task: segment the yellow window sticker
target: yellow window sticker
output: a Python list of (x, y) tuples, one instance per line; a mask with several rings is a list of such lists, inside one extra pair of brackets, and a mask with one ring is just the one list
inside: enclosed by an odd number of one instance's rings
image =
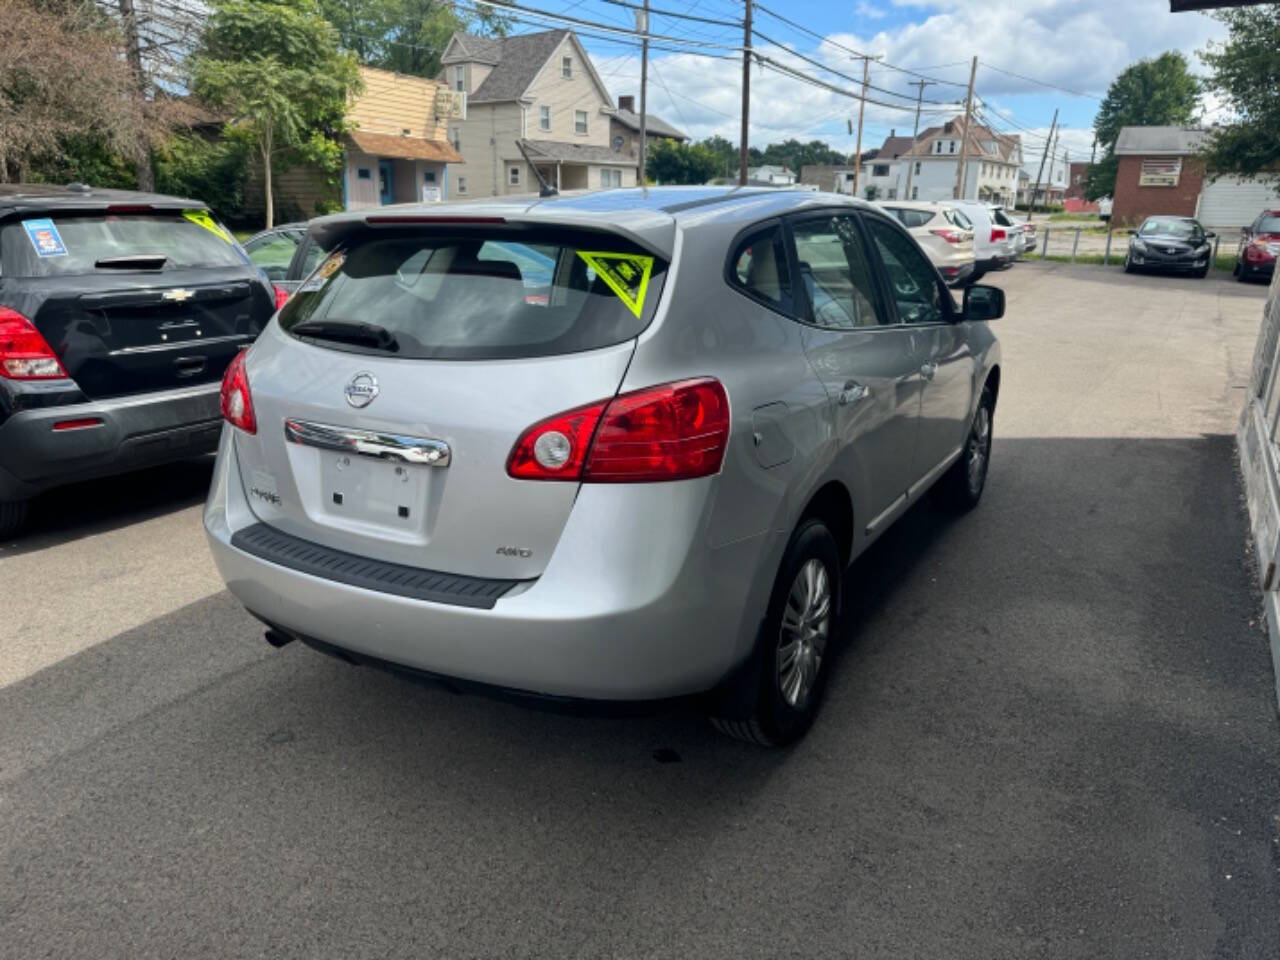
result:
[(301, 293), (309, 293), (321, 290), (329, 278), (341, 267), (345, 260), (345, 254), (339, 251), (331, 254), (297, 290)]
[(578, 256), (582, 258), (637, 317), (641, 316), (654, 261), (651, 256), (599, 251), (576, 251)]
[(224, 229), (204, 210), (183, 210), (183, 218), (213, 233), (228, 243), (234, 243), (234, 238)]

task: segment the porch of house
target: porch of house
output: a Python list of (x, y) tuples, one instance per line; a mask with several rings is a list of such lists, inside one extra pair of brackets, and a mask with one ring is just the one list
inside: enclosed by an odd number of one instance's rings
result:
[(344, 164), (344, 207), (349, 210), (401, 203), (434, 202), (449, 199), (450, 189), (447, 164), (461, 162), (461, 158), (448, 143), (413, 137), (362, 133), (357, 131), (349, 134)]

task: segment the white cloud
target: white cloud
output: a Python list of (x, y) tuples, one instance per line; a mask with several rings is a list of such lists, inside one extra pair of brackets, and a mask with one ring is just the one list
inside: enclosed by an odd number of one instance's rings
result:
[[(1117, 74), (1134, 61), (1172, 49), (1184, 51), (1197, 67), (1196, 50), (1224, 34), (1220, 24), (1200, 14), (1171, 14), (1166, 0), (1084, 0), (892, 0), (895, 6), (919, 9), (920, 19), (865, 35), (835, 31), (827, 39), (847, 48), (884, 55), (888, 63), (956, 82), (925, 88), (925, 100), (958, 102), (963, 96), (969, 58), (976, 51), (982, 63), (1099, 98)], [(716, 133), (737, 142), (741, 68), (739, 61), (709, 59), (686, 54), (660, 54), (651, 59), (650, 110), (699, 139)], [(825, 138), (838, 149), (853, 151), (853, 138), (845, 134), (845, 120), (857, 117), (857, 101), (757, 67), (752, 69), (752, 144), (791, 138)], [(863, 148), (876, 147), (892, 127), (902, 134), (911, 130), (914, 117), (914, 77), (873, 65), (871, 84), (905, 96), (872, 90), (871, 98), (902, 105), (900, 109), (868, 104)], [(1086, 105), (1090, 117), (1096, 105), (986, 67), (979, 67), (977, 93), (985, 102), (999, 104), (1000, 98), (1031, 94)], [(614, 96), (638, 92), (639, 56), (597, 58), (597, 64)], [(815, 42), (793, 48), (850, 76), (860, 75), (858, 66), (845, 49)], [(777, 48), (759, 47), (765, 55), (850, 90), (858, 84), (823, 72)], [(1073, 155), (1087, 158), (1092, 132), (1067, 128), (1060, 141)], [(926, 102), (921, 127), (956, 114), (960, 109)], [(785, 41), (796, 34), (764, 15), (759, 26), (765, 34)], [(1016, 123), (1044, 134), (1044, 118), (1013, 113)], [(1023, 152), (1031, 157), (1042, 144), (1028, 135)]]
[(887, 11), (865, 0), (859, 0), (855, 8), (855, 15), (871, 19), (882, 19), (887, 15)]

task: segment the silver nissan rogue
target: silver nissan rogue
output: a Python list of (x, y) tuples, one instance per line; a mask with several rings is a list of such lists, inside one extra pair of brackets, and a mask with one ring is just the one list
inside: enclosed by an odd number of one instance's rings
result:
[(233, 362), (222, 385), (224, 429), (204, 521), (220, 573), (277, 646), (294, 638), (336, 656), (462, 684), (557, 699), (631, 701), (698, 695), (723, 731), (764, 745), (791, 742), (808, 728), (820, 700), (841, 605), (841, 571), (933, 486), (958, 509), (973, 507), (984, 490), (1001, 373), (999, 346), (986, 325), (1005, 311), (1000, 289), (973, 285), (958, 307), (933, 266), (902, 226), (869, 204), (830, 195), (773, 189), (657, 188), (346, 213), (311, 226), (327, 255), (253, 345)]

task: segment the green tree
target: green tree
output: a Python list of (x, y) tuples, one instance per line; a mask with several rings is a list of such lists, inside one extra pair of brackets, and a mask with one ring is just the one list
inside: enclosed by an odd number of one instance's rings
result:
[(324, 19), (315, 0), (213, 0), (213, 12), (192, 65), (192, 90), (201, 100), (226, 113), (231, 126), (250, 138), (263, 170), (266, 227), (274, 224), (273, 172), (299, 162), (314, 163), (331, 172), (339, 165), (342, 151), (337, 139), (345, 129), (348, 99), (358, 90), (360, 82), (355, 57), (339, 51), (337, 31)]
[(1180, 52), (1170, 51), (1153, 58), (1141, 60), (1125, 69), (1111, 84), (1094, 120), (1094, 129), (1098, 143), (1105, 150), (1102, 159), (1091, 167), (1085, 185), (1086, 197), (1093, 199), (1113, 195), (1118, 162), (1113, 150), (1121, 129), (1126, 126), (1163, 125), (1189, 125), (1196, 116), (1200, 86), (1199, 81), (1189, 71), (1186, 59)]
[(698, 145), (709, 152), (715, 159), (716, 164), (714, 176), (736, 179), (739, 167), (739, 150), (737, 145), (718, 135), (715, 135), (698, 143)]
[(649, 177), (660, 184), (702, 184), (721, 172), (719, 159), (709, 149), (699, 144), (683, 144), (673, 140), (659, 140), (649, 145), (646, 156), (646, 172)]
[(1209, 169), (1215, 173), (1234, 173), (1248, 176), (1280, 173), (1280, 3), (1220, 11), (1215, 15), (1229, 28), (1226, 43), (1214, 44), (1199, 54), (1212, 71), (1206, 86), (1224, 97), (1234, 113), (1231, 120), (1216, 127), (1207, 143), (1206, 158)]
[(440, 58), (454, 31), (464, 30), (500, 36), (508, 30), (510, 22), (501, 12), (480, 5), (473, 13), (444, 0), (318, 0), (323, 14), (338, 31), (342, 48), (351, 52), (364, 64), (418, 76), (433, 77), (440, 71)]

